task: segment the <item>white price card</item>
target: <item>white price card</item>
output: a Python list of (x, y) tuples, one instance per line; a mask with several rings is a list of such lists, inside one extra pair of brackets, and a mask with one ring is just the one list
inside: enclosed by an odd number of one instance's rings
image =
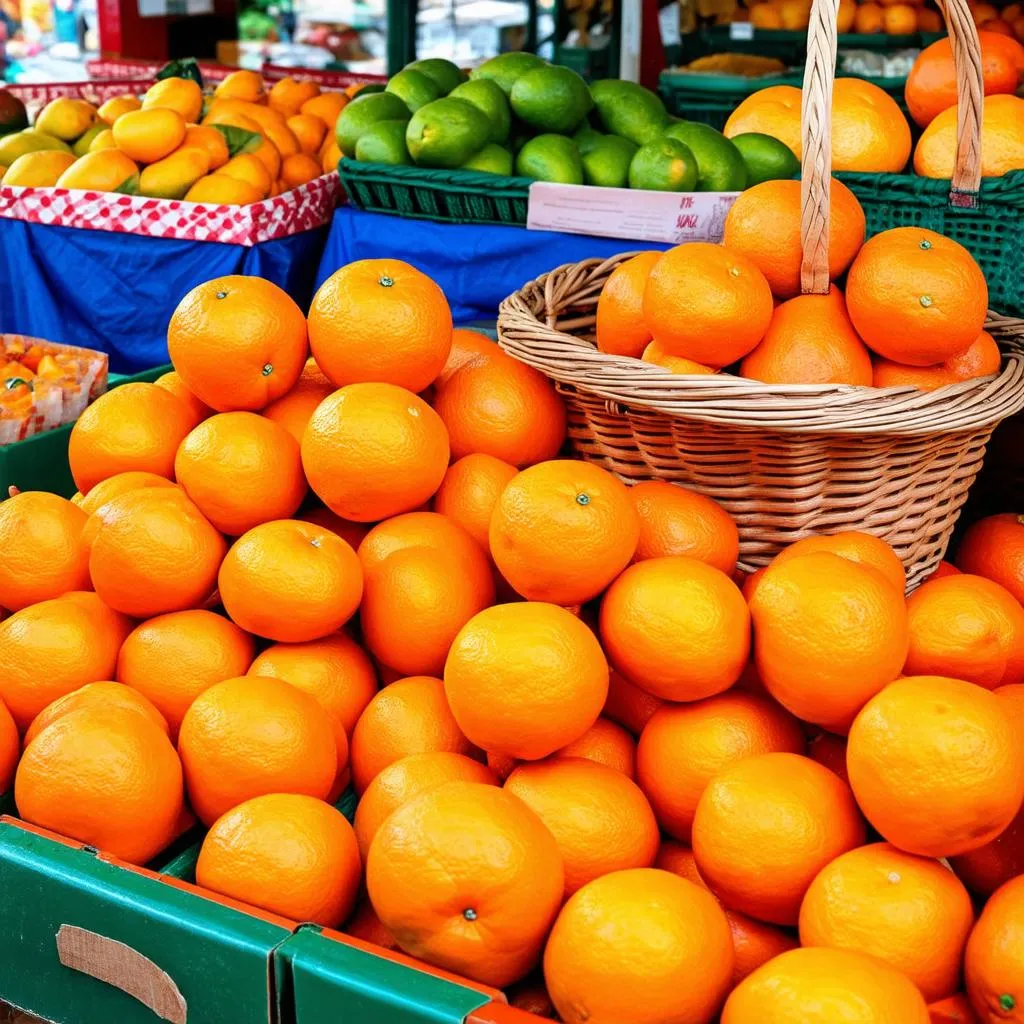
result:
[(677, 244), (690, 241), (720, 242), (723, 236), (725, 217), (739, 193), (677, 193), (535, 182), (530, 185), (527, 220), (528, 229)]
[(745, 22), (731, 22), (729, 29), (729, 37), (733, 40), (753, 40), (755, 35), (754, 26), (750, 21)]

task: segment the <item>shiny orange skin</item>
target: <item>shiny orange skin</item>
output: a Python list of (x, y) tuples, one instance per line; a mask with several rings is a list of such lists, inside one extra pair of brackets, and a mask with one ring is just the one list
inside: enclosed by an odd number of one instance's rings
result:
[(441, 288), (421, 271), (399, 260), (358, 260), (337, 270), (319, 288), (309, 310), (309, 329), (311, 352), (324, 373), (338, 387), (361, 382), (389, 383), (419, 393), (441, 373), (451, 349), (453, 327), (450, 308)]
[(975, 850), (996, 838), (1012, 822), (1024, 799), (1024, 752), (1013, 724), (1000, 699), (978, 685), (930, 675), (898, 679), (867, 703), (850, 730), (846, 759), (851, 786), (866, 817), (882, 836), (900, 849), (923, 856), (949, 857)]
[(608, 695), (601, 715), (609, 718), (623, 726), (635, 736), (639, 736), (650, 719), (666, 702), (631, 682), (619, 673), (613, 670), (609, 674)]
[(1003, 703), (1004, 710), (1008, 713), (1015, 727), (1024, 733), (1024, 684), (1011, 684), (995, 688), (993, 692)]
[(158, 616), (141, 623), (125, 639), (117, 659), (117, 680), (139, 693), (154, 705), (166, 719), (175, 739), (186, 711), (197, 696), (214, 683), (245, 674), (253, 660), (256, 646), (252, 637), (226, 618), (207, 610), (193, 609)]
[(796, 716), (834, 732), (845, 733), (863, 704), (900, 674), (910, 641), (903, 597), (879, 571), (866, 564), (858, 564), (829, 552), (814, 552), (770, 565), (749, 600), (754, 630), (754, 655), (758, 673), (772, 696)]
[(545, 939), (561, 903), (564, 882), (561, 858), (554, 837), (520, 799), (496, 787), (465, 782), (451, 782), (419, 794), (392, 814), (377, 831), (367, 861), (366, 880), (369, 897), (381, 921), (405, 952), (435, 965), (491, 986), (505, 986), (525, 976), (539, 959)]
[(959, 993), (946, 999), (940, 1000), (928, 1005), (931, 1024), (978, 1024), (978, 1019), (970, 1005), (968, 998), (964, 993)]
[(178, 744), (190, 803), (199, 818), (209, 827), (223, 814), (247, 800), (269, 793), (298, 793), (325, 799), (334, 781), (337, 767), (336, 741), (329, 716), (316, 699), (281, 680), (266, 677), (244, 676), (216, 683), (197, 697), (183, 719)]
[(444, 670), (445, 693), (455, 719), (469, 740), (487, 751), (529, 760), (541, 759), (583, 736), (598, 718), (608, 693), (608, 667), (601, 647), (591, 630), (570, 612), (550, 604), (527, 602), (494, 606), (479, 613), (464, 626), (453, 642)]
[(657, 821), (646, 797), (634, 782), (613, 769), (582, 758), (557, 757), (546, 761), (518, 766), (506, 779), (504, 788), (524, 801), (551, 831), (557, 841), (565, 869), (565, 894), (567, 898), (591, 881), (612, 872), (652, 866), (660, 845)]
[(730, 930), (724, 912), (710, 893), (682, 878), (658, 869), (642, 868), (611, 873), (582, 888), (567, 902), (554, 926), (544, 956), (544, 975), (548, 990), (561, 1019), (569, 1024), (660, 1024), (665, 1021), (709, 1022), (714, 1018), (730, 986), (734, 960)]
[(298, 520), (277, 520), (254, 527), (237, 540), (225, 556), (218, 575), (218, 587), (222, 603), (230, 618), (248, 632), (279, 642), (302, 642), (329, 636), (347, 622), (357, 610), (363, 593), (363, 572), (352, 547), (331, 531)]
[(903, 853), (887, 843), (874, 843), (845, 853), (826, 866), (811, 883), (800, 908), (800, 944), (845, 949), (871, 956), (906, 974), (929, 1002), (952, 995), (958, 988), (965, 945), (974, 923), (974, 912), (968, 892), (952, 872), (934, 860)]
[(457, 555), (468, 561), (479, 556), (480, 548), (466, 531), (451, 519), (437, 512), (415, 511), (395, 516), (380, 523), (367, 532), (357, 552), (364, 571), (367, 575), (376, 570), (392, 555), (411, 548), (423, 547), (437, 552)]
[[(123, 493), (145, 487), (153, 487), (170, 488), (176, 486), (170, 479), (145, 471), (127, 471), (107, 478), (94, 486), (77, 504), (87, 516), (92, 516), (108, 502)], [(91, 527), (87, 527), (83, 532), (83, 542), (88, 534), (99, 528), (97, 522)], [(86, 545), (91, 547), (91, 539)]]
[(683, 555), (698, 559), (729, 575), (735, 572), (739, 549), (738, 529), (730, 515), (715, 501), (699, 493), (662, 481), (645, 481), (630, 487), (629, 494), (640, 520), (640, 534), (634, 555), (636, 561), (675, 555)]
[[(153, 383), (157, 386), (165, 389), (185, 404), (192, 411), (195, 425), (213, 414), (213, 410), (203, 402), (186, 387), (180, 375), (175, 371), (171, 371), (157, 378)], [(217, 131), (217, 137), (223, 140), (223, 136)], [(196, 128), (197, 131), (206, 131), (209, 129)]]
[(301, 513), (295, 517), (301, 521), (309, 523), (331, 531), (356, 550), (370, 528), (368, 524), (358, 523), (343, 519), (325, 507), (318, 506)]
[(479, 365), (503, 354), (495, 342), (487, 335), (479, 331), (463, 328), (455, 328), (452, 333), (452, 343), (448, 358), (441, 372), (434, 381), (434, 387), (440, 387), (447, 383), (458, 370), (467, 365)]
[[(800, 181), (779, 180), (760, 183), (742, 192), (726, 215), (723, 240), (728, 248), (746, 255), (763, 273), (774, 295), (782, 299), (791, 299), (799, 295), (801, 289), (800, 272), (802, 257), (800, 230)], [(864, 242), (866, 227), (865, 214), (858, 200), (846, 185), (832, 178), (830, 189), (829, 275), (834, 281), (846, 271)]]
[(4, 703), (0, 700), (0, 791), (7, 792), (10, 788), (21, 753), (21, 745), (17, 725)]
[(599, 717), (592, 727), (579, 738), (554, 753), (552, 757), (578, 757), (593, 761), (614, 769), (635, 781), (636, 777), (636, 742), (626, 729), (608, 718)]
[(448, 430), (453, 458), (458, 459), (473, 453), (485, 453), (520, 468), (556, 457), (565, 440), (567, 426), (565, 406), (551, 382), (539, 372), (497, 350), (486, 361), (470, 362), (459, 369), (437, 390), (433, 405)]
[(669, 250), (661, 256), (650, 271), (643, 299), (643, 319), (667, 354), (682, 357), (710, 367), (723, 367), (747, 355), (762, 339), (770, 323), (773, 307), (769, 283), (755, 262), (737, 250), (707, 243), (691, 242)]
[(840, 1020), (857, 1021), (873, 1024), (929, 1024), (929, 1010), (921, 993), (905, 975), (869, 957), (848, 951), (819, 948), (801, 948), (784, 953), (752, 973), (730, 994), (722, 1013), (721, 1024), (832, 1024)]
[(52, 830), (131, 863), (144, 864), (170, 842), (183, 809), (182, 765), (168, 738), (158, 726), (134, 711), (114, 708), (81, 707), (57, 718), (37, 735), (21, 757), (15, 780), (15, 799), (21, 819)]
[(381, 923), (369, 899), (364, 896), (344, 928), (345, 933), (365, 942), (390, 950), (398, 950), (398, 945), (393, 936)]
[(640, 358), (652, 336), (643, 319), (643, 295), (650, 271), (661, 256), (660, 251), (649, 251), (637, 255), (619, 265), (606, 280), (598, 299), (596, 317), (596, 341), (598, 350), (609, 354)]
[(173, 480), (174, 459), (178, 446), (193, 426), (193, 415), (187, 406), (163, 388), (148, 383), (129, 383), (107, 392), (86, 408), (74, 425), (69, 439), (68, 456), (71, 473), (79, 490), (85, 495), (98, 483), (116, 474), (132, 470), (149, 472)]
[(357, 793), (363, 793), (376, 777), (388, 766), (412, 754), (443, 751), (466, 755), (475, 754), (475, 748), (462, 732), (446, 701), (443, 683), (438, 679), (426, 676), (415, 676), (396, 681), (380, 690), (366, 706), (353, 731), (351, 741), (352, 782)]
[(1024, 806), (1011, 823), (995, 839), (983, 846), (956, 857), (950, 858), (950, 863), (954, 871), (972, 893), (984, 898), (989, 896), (1001, 886), (1012, 879), (1024, 874)]
[(906, 589), (906, 571), (894, 549), (883, 539), (858, 531), (842, 531), (834, 534), (816, 535), (805, 538), (792, 544), (777, 555), (772, 564), (777, 565), (796, 557), (816, 552), (828, 552), (858, 564), (872, 567), (885, 577), (901, 595)]
[(218, 530), (230, 536), (239, 536), (261, 523), (276, 519), (287, 519), (299, 508), (307, 490), (297, 442), (289, 432), (268, 418), (249, 412), (232, 412), (211, 416), (193, 430), (182, 442), (175, 459), (175, 475), (179, 484)]
[(748, 693), (730, 691), (701, 701), (663, 707), (648, 722), (640, 738), (637, 757), (638, 783), (652, 804), (660, 826), (665, 832), (684, 843), (690, 843), (694, 815), (700, 799), (709, 782), (723, 770), (747, 757), (774, 752), (805, 753), (807, 744), (799, 723), (783, 709), (767, 700)]
[[(983, 177), (1000, 177), (1020, 168), (1024, 159), (1024, 99), (1008, 95), (986, 96), (983, 105), (981, 139), (981, 172)], [(956, 157), (956, 109), (949, 108), (938, 115), (923, 132), (914, 152), (914, 171), (923, 177), (949, 179), (953, 175)]]
[(333, 385), (325, 379), (311, 357), (294, 387), (288, 392), (268, 405), (261, 414), (282, 427), (301, 445), (302, 437), (309, 420), (319, 404), (335, 390)]
[(601, 594), (631, 561), (640, 535), (640, 522), (625, 485), (607, 471), (589, 463), (573, 460), (552, 460), (525, 469), (506, 485), (496, 504), (489, 526), (489, 549), (499, 571), (517, 592), (531, 601), (545, 601), (565, 606), (582, 604)]
[(194, 288), (178, 304), (168, 326), (168, 345), (171, 361), (188, 389), (215, 411), (260, 410), (289, 391), (300, 377), (308, 353), (306, 319), (294, 301), (280, 287), (262, 278), (234, 275), (214, 279)]
[(88, 569), (88, 553), (80, 538), (87, 517), (84, 511), (64, 498), (47, 492), (23, 491), (0, 502), (0, 550), (4, 551), (0, 564), (0, 606), (14, 612), (29, 605), (58, 597), (69, 591), (89, 589), (91, 585)]
[(431, 498), (442, 482), (449, 462), (449, 439), (443, 420), (421, 399), (405, 389), (386, 383), (359, 383), (345, 386), (325, 400), (312, 415), (301, 444), (302, 464), (312, 489), (330, 509), (343, 518), (370, 523), (412, 510)]
[(1004, 587), (980, 576), (960, 574), (926, 582), (907, 599), (910, 636), (910, 647), (904, 669), (905, 675), (941, 675), (972, 682), (989, 689), (1003, 685), (1024, 683), (1024, 609)]
[(56, 700), (41, 711), (34, 719), (25, 733), (24, 740), (25, 748), (44, 729), (63, 715), (83, 707), (92, 708), (113, 708), (140, 714), (163, 731), (165, 735), (170, 735), (167, 721), (152, 702), (136, 690), (116, 682), (98, 681), (84, 686)]
[(846, 768), (846, 753), (847, 743), (845, 738), (824, 731), (818, 736), (811, 739), (808, 744), (807, 756), (830, 770), (842, 780), (848, 784), (848, 776)]
[(489, 549), (489, 528), (492, 515), (503, 489), (518, 474), (515, 467), (488, 454), (476, 453), (461, 457), (450, 466), (434, 498), (434, 509), (466, 530), (485, 551)]
[(963, 572), (983, 576), (1000, 584), (1024, 605), (1024, 517), (1009, 513), (1003, 513), (980, 520), (971, 526), (964, 535), (957, 553), (956, 567)]
[(637, 562), (622, 573), (608, 589), (600, 610), (600, 635), (608, 657), (617, 670), (657, 696), (667, 700), (693, 701), (725, 691), (737, 681), (750, 655), (749, 613), (740, 591), (724, 573), (690, 557), (672, 556)]
[(358, 894), (361, 876), (361, 861), (352, 826), (337, 809), (311, 796), (287, 793), (271, 793), (247, 800), (219, 817), (204, 838), (196, 866), (196, 883), (204, 888), (299, 922), (311, 922), (326, 927), (337, 927), (350, 914)]
[(999, 1024), (1020, 1021), (1024, 1004), (1024, 882), (1023, 875), (1007, 883), (990, 897), (968, 942), (965, 958), (965, 982), (970, 1001), (982, 1024)]
[(711, 779), (699, 801), (692, 826), (692, 844), (699, 872), (725, 906), (771, 924), (796, 925), (802, 898), (818, 872), (835, 857), (864, 843), (865, 825), (848, 786), (827, 769), (805, 757), (789, 753), (770, 753), (743, 759)]
[(1003, 362), (999, 347), (988, 332), (983, 331), (967, 350), (933, 366), (911, 367), (883, 359), (876, 360), (873, 369), (873, 386), (878, 387), (910, 386), (928, 391), (959, 382), (999, 374)]

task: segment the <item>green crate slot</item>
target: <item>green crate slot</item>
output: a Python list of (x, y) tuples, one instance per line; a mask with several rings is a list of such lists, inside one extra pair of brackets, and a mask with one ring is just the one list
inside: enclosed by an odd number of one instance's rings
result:
[(659, 91), (670, 113), (690, 121), (707, 124), (719, 130), (723, 129), (728, 118), (740, 103), (753, 93), (772, 86), (789, 85), (799, 88), (802, 84), (802, 72), (752, 78), (746, 76), (680, 71), (664, 71), (659, 78)]

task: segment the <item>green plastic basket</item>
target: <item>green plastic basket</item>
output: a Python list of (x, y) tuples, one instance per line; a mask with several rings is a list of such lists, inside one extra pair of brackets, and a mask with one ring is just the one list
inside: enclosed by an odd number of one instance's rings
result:
[(448, 223), (473, 223), (522, 226), (526, 224), (530, 179), (458, 170), (437, 170), (409, 166), (366, 163), (342, 157), (338, 165), (339, 176), (351, 203), (360, 209)]
[(781, 85), (802, 86), (802, 71), (785, 74), (752, 78), (743, 76), (682, 71), (664, 71), (659, 77), (659, 90), (669, 112), (690, 121), (705, 123), (721, 131), (730, 115), (743, 100), (761, 89)]

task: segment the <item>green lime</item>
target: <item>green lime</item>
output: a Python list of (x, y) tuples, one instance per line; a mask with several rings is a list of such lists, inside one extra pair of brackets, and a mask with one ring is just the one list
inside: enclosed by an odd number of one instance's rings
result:
[(440, 95), (447, 95), (465, 80), (463, 73), (453, 62), (442, 58), (425, 58), (410, 63), (407, 67), (420, 73), (432, 79), (438, 88)]
[(441, 94), (440, 90), (434, 80), (425, 74), (411, 68), (406, 68), (394, 75), (388, 82), (385, 91), (398, 96), (413, 113), (426, 104), (439, 98)]
[(659, 136), (662, 132), (668, 115), (661, 99), (653, 92), (637, 84), (613, 79), (603, 79), (592, 84), (590, 91), (602, 125), (610, 133), (622, 136), (641, 146)]
[(733, 137), (731, 141), (740, 153), (747, 169), (747, 188), (767, 180), (793, 179), (800, 171), (800, 164), (792, 150), (779, 140), (766, 134), (758, 133), (745, 133)]
[(582, 156), (585, 183), (590, 185), (623, 188), (628, 187), (631, 161), (638, 150), (636, 144), (619, 136), (609, 135), (600, 137), (591, 143), (589, 148)]
[(685, 192), (694, 190), (698, 178), (697, 162), (691, 150), (684, 144), (673, 138), (663, 137), (643, 145), (634, 155), (629, 168), (628, 179), (630, 188), (660, 191)]
[(514, 168), (514, 159), (512, 153), (507, 149), (494, 143), (489, 143), (463, 165), (461, 169), (499, 175), (512, 176)]
[(480, 109), (488, 119), (491, 127), (489, 141), (502, 144), (508, 139), (511, 122), (511, 113), (509, 103), (505, 94), (493, 80), (485, 79), (479, 79), (462, 83), (450, 93), (451, 97), (465, 100)]
[(406, 145), (405, 139), (407, 122), (403, 120), (389, 120), (378, 122), (365, 131), (355, 143), (355, 157), (357, 161), (391, 165), (412, 164)]
[(515, 51), (497, 55), (470, 71), (470, 80), (482, 78), (494, 80), (507, 96), (511, 91), (516, 80), (527, 71), (546, 66), (546, 61), (532, 53)]
[(463, 99), (447, 97), (429, 103), (414, 113), (407, 126), (406, 143), (413, 159), (418, 165), (439, 168), (456, 168), (461, 166), (487, 143), (491, 125), (487, 118), (479, 108)]
[(553, 134), (544, 134), (529, 140), (518, 153), (515, 165), (516, 174), (533, 180), (573, 184), (583, 184), (583, 169), (579, 152), (574, 142), (565, 136)]
[(607, 136), (597, 131), (584, 123), (572, 136), (582, 157), (599, 141)]
[(736, 146), (718, 131), (708, 125), (684, 121), (669, 126), (664, 135), (679, 141), (688, 147), (697, 161), (698, 168), (697, 191), (721, 192), (743, 191), (747, 184), (747, 170), (742, 156)]
[(373, 125), (380, 121), (389, 120), (400, 120), (407, 121), (411, 115), (405, 103), (395, 93), (382, 92), (360, 95), (345, 106), (336, 123), (336, 138), (339, 148), (345, 156), (351, 157), (355, 156), (355, 146), (360, 136)]
[(584, 79), (569, 68), (557, 66), (545, 66), (528, 71), (516, 80), (510, 95), (512, 109), (518, 118), (538, 131), (569, 134), (579, 126), (593, 105), (589, 90)]

